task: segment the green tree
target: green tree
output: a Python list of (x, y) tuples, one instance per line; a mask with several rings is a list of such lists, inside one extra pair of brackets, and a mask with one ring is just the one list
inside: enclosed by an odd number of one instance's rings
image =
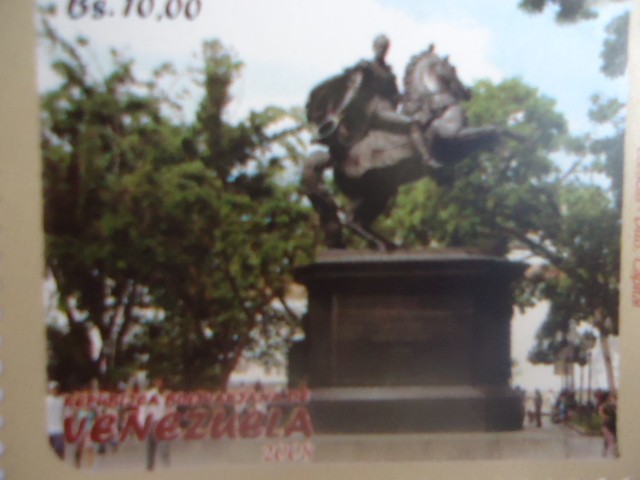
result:
[[(557, 254), (562, 259), (538, 277), (531, 278), (532, 284), (538, 289), (541, 297), (551, 301), (551, 311), (537, 334), (536, 341), (530, 355), (531, 360), (547, 363), (554, 358), (565, 339), (570, 321), (590, 323), (598, 333), (605, 360), (605, 365), (610, 388), (615, 389), (615, 380), (611, 362), (608, 336), (618, 334), (618, 303), (620, 223), (619, 211), (613, 207), (611, 195), (598, 186), (573, 185), (566, 188), (563, 193), (565, 214), (555, 242)], [(559, 337), (560, 343), (554, 341)]]
[(555, 17), (557, 21), (561, 23), (572, 22), (583, 20), (596, 18), (597, 14), (590, 4), (589, 0), (521, 0), (519, 6), (524, 10), (533, 13), (538, 13), (543, 12), (546, 8), (555, 9)]
[(466, 107), (472, 125), (494, 125), (510, 129), (526, 138), (525, 142), (506, 140), (496, 152), (476, 154), (453, 168), (445, 165), (435, 179), (427, 179), (401, 189), (394, 213), (384, 220), (383, 226), (405, 246), (422, 245), (473, 248), (504, 256), (516, 244), (539, 250), (544, 248), (547, 232), (556, 229), (558, 206), (556, 202), (558, 185), (559, 171), (551, 158), (552, 154), (577, 148), (574, 142), (568, 134), (565, 120), (555, 109), (555, 103), (518, 79), (509, 79), (495, 85), (488, 81), (478, 82), (473, 89), (473, 97)]
[[(527, 139), (523, 142), (507, 141), (496, 151), (474, 155), (453, 168), (443, 166), (437, 179), (427, 179), (402, 189), (393, 212), (381, 222), (387, 233), (406, 246), (459, 247), (502, 255), (514, 250), (524, 250), (543, 261), (543, 267), (532, 270), (518, 290), (518, 303), (523, 307), (547, 299), (554, 307), (539, 333), (530, 359), (547, 362), (562, 350), (556, 340), (557, 331), (566, 336), (571, 321), (590, 323), (599, 334), (604, 350), (608, 347), (607, 336), (617, 333), (618, 314), (617, 310), (619, 254), (621, 168), (620, 131), (611, 136), (572, 138), (562, 115), (556, 111), (554, 102), (516, 78), (495, 85), (487, 81), (478, 82), (473, 89), (473, 98), (466, 106), (472, 126), (492, 124), (510, 129)], [(594, 98), (591, 120), (607, 125), (620, 127), (621, 104)], [(611, 386), (616, 384), (609, 367)]]
[[(553, 239), (555, 261), (545, 274), (535, 276), (531, 279), (533, 288), (538, 290), (542, 297), (551, 301), (551, 311), (539, 331), (530, 358), (534, 361), (545, 360), (556, 353), (553, 340), (559, 334), (566, 335), (569, 320), (589, 323), (598, 334), (609, 386), (612, 391), (616, 388), (608, 336), (618, 334), (619, 316), (618, 312), (622, 186), (623, 140), (624, 132), (620, 116), (622, 105), (616, 101), (603, 102), (594, 98), (595, 105), (590, 117), (595, 121), (615, 125), (613, 132), (610, 136), (588, 140), (589, 161), (582, 168), (576, 168), (576, 178), (566, 184), (562, 190), (560, 199), (562, 219)], [(589, 182), (584, 179), (586, 174), (597, 177), (598, 182)], [(542, 352), (546, 347), (550, 347), (550, 352)]]
[[(594, 126), (593, 132), (585, 138), (587, 154), (575, 163), (574, 181), (569, 182), (562, 195), (563, 220), (555, 242), (563, 260), (555, 263), (556, 273), (539, 277), (539, 287), (552, 302), (550, 314), (540, 330), (530, 356), (533, 361), (553, 357), (554, 349), (545, 353), (545, 348), (553, 345), (552, 339), (556, 333), (565, 334), (569, 319), (591, 323), (599, 335), (609, 387), (614, 392), (616, 388), (608, 336), (618, 334), (618, 298), (620, 239), (620, 223), (622, 203), (622, 177), (624, 157), (624, 104), (616, 99), (606, 99), (594, 94), (589, 116)], [(630, 12), (626, 10), (611, 20), (606, 27), (606, 35), (601, 53), (601, 70), (606, 77), (620, 77), (626, 72)], [(558, 22), (571, 22), (595, 18), (599, 12), (590, 2), (569, 0), (521, 0), (520, 7), (530, 12), (539, 13), (548, 7), (556, 9)], [(599, 182), (585, 182), (585, 177), (599, 177)]]
[[(301, 146), (297, 127), (280, 126), (297, 115), (274, 107), (250, 114), (248, 119), (234, 125), (224, 120), (224, 110), (229, 101), (228, 90), (241, 66), (218, 41), (204, 44), (203, 69), (199, 82), (205, 89), (195, 123), (179, 124), (172, 113), (175, 104), (158, 88), (163, 76), (171, 73), (170, 65), (160, 69), (149, 83), (134, 79), (131, 62), (113, 53), (113, 70), (103, 78), (95, 78), (83, 59), (84, 39), (73, 44), (59, 37), (45, 21), (45, 38), (60, 50), (53, 67), (62, 77), (61, 85), (43, 96), (43, 131), (45, 219), (47, 268), (57, 287), (59, 308), (66, 316), (67, 329), (49, 328), (51, 371), (71, 389), (96, 376), (105, 385), (127, 377), (133, 369), (146, 368), (151, 374), (166, 376), (176, 387), (223, 386), (244, 350), (269, 363), (298, 320), (285, 301), (292, 267), (308, 258), (315, 240), (308, 225), (308, 214), (294, 189), (286, 183), (286, 162), (297, 163)], [(91, 358), (90, 338), (92, 330), (99, 335), (99, 358)], [(78, 346), (73, 357), (64, 353), (69, 344)], [(83, 378), (71, 380), (80, 371)]]
[[(62, 335), (49, 335), (52, 351), (62, 354), (67, 341), (90, 344), (92, 329), (99, 335), (103, 347), (95, 359), (90, 354), (91, 349), (83, 348), (84, 355), (76, 354), (76, 371), (85, 373), (66, 387), (76, 387), (94, 377), (107, 381), (106, 374), (116, 374), (128, 355), (125, 340), (132, 327), (140, 321), (142, 311), (148, 299), (146, 289), (124, 261), (118, 239), (110, 236), (104, 224), (105, 214), (118, 208), (119, 203), (115, 193), (123, 175), (136, 170), (139, 158), (165, 155), (175, 149), (176, 128), (167, 122), (161, 114), (163, 100), (132, 76), (132, 64), (112, 52), (113, 70), (103, 78), (95, 79), (79, 52), (86, 47), (86, 40), (79, 38), (74, 44), (58, 36), (48, 23), (43, 22), (44, 38), (59, 53), (51, 66), (61, 79), (59, 86), (42, 96), (42, 131), (45, 249), (47, 272), (53, 279), (57, 288), (59, 308), (66, 315), (67, 331)], [(66, 384), (68, 378), (74, 378), (74, 372), (69, 371), (66, 378), (59, 378)]]

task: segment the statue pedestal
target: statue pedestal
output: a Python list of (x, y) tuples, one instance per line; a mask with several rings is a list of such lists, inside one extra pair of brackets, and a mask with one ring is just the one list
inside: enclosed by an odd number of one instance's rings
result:
[(375, 253), (336, 251), (324, 254), (314, 263), (296, 270), (296, 279), (308, 289), (308, 311), (304, 322), (305, 340), (291, 349), (289, 371), (291, 385), (305, 381), (312, 391), (309, 409), (317, 432), (493, 431), (519, 429), (522, 424), (522, 400), (508, 387), (511, 370), (510, 345), (510, 322), (512, 314), (511, 282), (522, 274), (525, 266), (501, 258), (471, 255), (459, 251), (400, 253)]

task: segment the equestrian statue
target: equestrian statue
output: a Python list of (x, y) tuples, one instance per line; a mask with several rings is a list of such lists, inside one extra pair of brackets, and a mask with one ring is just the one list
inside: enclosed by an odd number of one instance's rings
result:
[[(373, 42), (374, 59), (362, 61), (342, 73), (323, 82), (311, 91), (306, 107), (307, 118), (316, 130), (315, 141), (325, 146), (326, 150), (313, 152), (304, 164), (301, 184), (318, 214), (328, 248), (346, 248), (343, 229), (348, 228), (366, 240), (372, 248), (384, 251), (393, 250), (397, 246), (371, 229), (373, 223), (385, 210), (400, 186), (430, 175), (435, 177), (438, 170), (454, 164), (477, 151), (494, 149), (502, 136), (510, 133), (493, 126), (469, 127), (462, 102), (471, 98), (471, 91), (463, 85), (447, 57), (438, 57), (433, 46), (413, 57), (406, 69), (403, 95), (398, 89), (395, 76), (385, 59), (390, 44), (387, 36), (379, 35)], [(332, 167), (336, 186), (353, 202), (353, 211), (344, 216), (323, 180), (323, 172)]]

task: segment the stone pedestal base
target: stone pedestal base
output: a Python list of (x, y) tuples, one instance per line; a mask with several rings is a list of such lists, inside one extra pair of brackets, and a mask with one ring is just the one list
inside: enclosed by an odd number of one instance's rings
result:
[(314, 389), (312, 393), (309, 409), (316, 433), (400, 433), (470, 431), (504, 431), (521, 429), (523, 413), (522, 399), (508, 388), (485, 391), (468, 386), (451, 387), (355, 387)]
[(314, 423), (320, 431), (366, 432), (403, 432), (457, 430), (500, 430), (520, 428), (514, 418), (522, 413), (519, 400), (508, 388), (510, 373), (510, 322), (512, 314), (511, 283), (522, 274), (524, 266), (501, 258), (471, 255), (458, 251), (422, 252), (384, 254), (367, 252), (328, 252), (312, 264), (297, 270), (296, 279), (307, 287), (309, 298), (308, 311), (304, 321), (305, 340), (290, 351), (290, 384), (306, 383), (312, 390), (311, 412)]

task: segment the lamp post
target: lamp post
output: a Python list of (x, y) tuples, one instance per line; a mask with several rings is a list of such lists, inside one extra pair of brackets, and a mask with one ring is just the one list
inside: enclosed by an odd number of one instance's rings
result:
[(582, 404), (581, 405), (585, 403), (584, 398), (584, 364), (580, 362), (580, 375), (579, 396), (579, 404)]
[(581, 342), (581, 338), (578, 332), (577, 327), (577, 322), (573, 319), (569, 319), (568, 331), (566, 337), (567, 342), (570, 348), (570, 352), (571, 378), (571, 390), (575, 393), (575, 388), (574, 365), (577, 359), (580, 352)]
[(587, 353), (588, 378), (587, 395), (587, 403), (591, 403), (591, 392), (592, 370), (592, 353), (590, 349)]
[(567, 348), (562, 346), (565, 342), (565, 334), (562, 330), (557, 330), (555, 334), (555, 343), (561, 347), (561, 348), (556, 358), (556, 369), (557, 375), (561, 376), (561, 391), (567, 390), (568, 386), (568, 377)]
[(592, 351), (595, 346), (596, 342), (596, 337), (592, 334), (585, 337), (584, 342), (587, 353), (588, 380), (587, 395), (587, 402), (591, 402), (592, 388)]

